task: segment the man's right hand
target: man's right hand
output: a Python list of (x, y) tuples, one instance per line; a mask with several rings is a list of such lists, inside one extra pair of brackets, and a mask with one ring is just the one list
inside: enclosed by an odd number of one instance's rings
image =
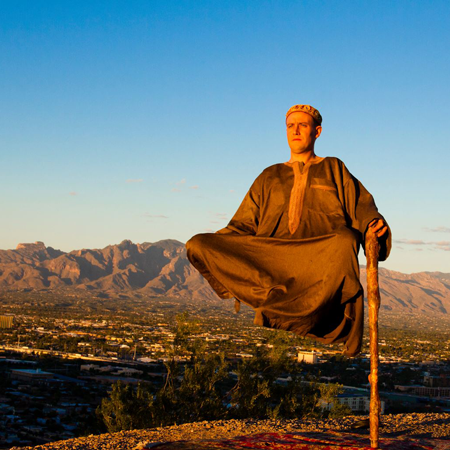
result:
[(373, 232), (376, 234), (377, 238), (383, 237), (388, 231), (388, 228), (384, 221), (380, 219), (374, 219), (368, 226), (371, 230)]

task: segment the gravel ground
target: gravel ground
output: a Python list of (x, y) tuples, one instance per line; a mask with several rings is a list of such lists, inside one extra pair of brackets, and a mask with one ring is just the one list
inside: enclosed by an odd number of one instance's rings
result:
[[(207, 421), (153, 429), (126, 431), (111, 434), (93, 435), (81, 438), (55, 442), (33, 447), (14, 447), (10, 450), (26, 450), (136, 450), (143, 447), (146, 443), (185, 440), (217, 439), (268, 432), (279, 432), (284, 433), (304, 431), (320, 431), (335, 430), (355, 432), (368, 435), (368, 429), (355, 430), (351, 427), (366, 417), (356, 416), (351, 416), (341, 419), (318, 421), (292, 420), (253, 420)], [(409, 436), (413, 437), (436, 438), (448, 440), (450, 450), (450, 414), (415, 414), (386, 415), (382, 416), (380, 432), (381, 437)]]

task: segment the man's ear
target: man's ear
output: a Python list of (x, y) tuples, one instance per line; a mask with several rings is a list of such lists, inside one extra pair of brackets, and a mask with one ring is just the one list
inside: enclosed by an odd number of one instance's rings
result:
[(322, 127), (321, 126), (317, 126), (316, 128), (316, 132), (315, 137), (316, 139), (320, 136), (322, 131)]

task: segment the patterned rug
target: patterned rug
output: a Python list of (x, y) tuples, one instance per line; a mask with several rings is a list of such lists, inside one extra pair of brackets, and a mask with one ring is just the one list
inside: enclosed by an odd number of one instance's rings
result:
[[(309, 432), (284, 434), (278, 433), (264, 433), (247, 436), (241, 436), (229, 439), (190, 441), (183, 441), (147, 444), (144, 448), (148, 449), (165, 450), (241, 450), (249, 449), (292, 450), (371, 450), (369, 437), (356, 434), (330, 431), (325, 433), (313, 433)], [(379, 444), (380, 450), (450, 450), (450, 440), (415, 439), (395, 437), (396, 438), (381, 438)]]

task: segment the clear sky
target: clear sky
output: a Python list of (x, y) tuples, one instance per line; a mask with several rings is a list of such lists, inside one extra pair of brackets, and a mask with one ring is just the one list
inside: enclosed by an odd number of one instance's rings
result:
[(324, 119), (322, 135), (315, 146), (318, 156), (338, 156), (373, 195), (392, 228), (395, 241), (391, 257), (383, 267), (404, 272), (433, 271), (450, 272), (450, 69), (450, 3), (446, 0), (349, 1), (325, 0), (281, 1), (201, 1), (104, 1), (0, 0), (0, 190), (1, 196), (0, 249), (15, 248), (19, 242), (43, 241), (47, 245), (67, 251), (82, 248), (99, 248), (128, 239), (137, 243), (172, 238), (185, 242), (191, 235), (225, 226), (256, 176), (268, 165), (288, 160), (289, 152), (285, 137), (284, 116), (289, 107), (300, 102), (318, 107)]

